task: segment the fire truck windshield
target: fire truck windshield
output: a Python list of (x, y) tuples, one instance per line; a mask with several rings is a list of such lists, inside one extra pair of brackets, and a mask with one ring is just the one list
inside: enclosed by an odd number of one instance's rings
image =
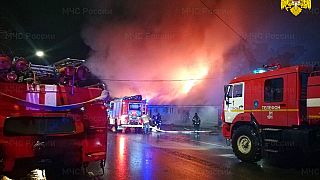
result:
[(141, 110), (141, 104), (129, 104), (129, 110)]
[(74, 120), (70, 118), (64, 117), (10, 117), (5, 120), (4, 127), (4, 135), (9, 136), (13, 136), (34, 135), (43, 135), (64, 134), (71, 134), (75, 131), (75, 127)]

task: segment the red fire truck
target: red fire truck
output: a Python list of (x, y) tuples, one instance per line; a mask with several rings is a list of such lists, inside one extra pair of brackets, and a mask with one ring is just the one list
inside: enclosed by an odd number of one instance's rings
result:
[(109, 118), (109, 126), (115, 130), (116, 131), (120, 130), (124, 131), (128, 128), (135, 128), (135, 130), (138, 130), (143, 128), (143, 123), (141, 118), (143, 114), (143, 113), (147, 113), (147, 105), (146, 100), (143, 100), (141, 95), (134, 95), (136, 96), (122, 97), (124, 98), (114, 99), (114, 100), (110, 102), (110, 109), (108, 110)]
[(307, 152), (320, 150), (320, 71), (315, 67), (301, 66), (297, 66), (281, 68), (278, 64), (274, 66), (267, 66), (258, 70), (259, 74), (250, 74), (234, 78), (229, 85), (225, 86), (225, 94), (222, 117), (223, 122), (222, 131), (225, 138), (231, 142), (234, 153), (241, 160), (247, 162), (252, 162), (259, 161), (263, 156), (275, 153), (293, 151), (293, 153), (298, 152)]
[(0, 56), (0, 164), (0, 172), (8, 172), (13, 171), (16, 166), (28, 164), (28, 168), (37, 168), (61, 161), (62, 165), (75, 167), (84, 166), (85, 169), (90, 162), (99, 161), (102, 169), (104, 168), (106, 157), (106, 132), (107, 128), (105, 100), (107, 96), (106, 90), (98, 86), (92, 87), (79, 86), (88, 72), (86, 68), (77, 60), (66, 59), (57, 63), (53, 66), (33, 65), (23, 58), (16, 58), (12, 61), (8, 56)]

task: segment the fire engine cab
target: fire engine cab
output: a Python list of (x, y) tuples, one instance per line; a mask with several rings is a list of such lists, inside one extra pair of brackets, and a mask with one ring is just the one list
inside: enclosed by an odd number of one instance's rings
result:
[(234, 78), (225, 88), (222, 118), (223, 123), (222, 128), (223, 135), (227, 140), (231, 142), (234, 153), (241, 160), (247, 162), (254, 162), (259, 161), (264, 155), (290, 151), (297, 152), (307, 152), (320, 150), (320, 71), (316, 67), (302, 66), (295, 66), (282, 68), (278, 65), (272, 66), (265, 66), (256, 71), (257, 74), (250, 74)]
[(134, 95), (136, 96), (132, 96), (115, 99), (114, 100), (110, 102), (110, 107), (108, 111), (109, 117), (109, 126), (113, 128), (116, 131), (120, 130), (124, 131), (128, 128), (142, 129), (143, 127), (142, 117), (143, 113), (147, 113), (147, 105), (146, 100), (143, 100), (141, 95)]

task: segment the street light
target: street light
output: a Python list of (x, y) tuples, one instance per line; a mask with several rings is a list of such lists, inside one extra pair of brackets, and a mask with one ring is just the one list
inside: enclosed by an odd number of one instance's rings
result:
[(35, 55), (39, 57), (43, 57), (44, 56), (44, 52), (40, 50), (35, 52), (37, 53)]

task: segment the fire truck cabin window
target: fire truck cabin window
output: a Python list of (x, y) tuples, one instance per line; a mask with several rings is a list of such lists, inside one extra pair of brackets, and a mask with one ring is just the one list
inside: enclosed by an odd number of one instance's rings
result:
[(129, 110), (140, 110), (141, 105), (139, 104), (129, 104)]
[(264, 101), (267, 102), (282, 102), (283, 100), (283, 91), (284, 83), (283, 78), (276, 78), (274, 79), (269, 79), (265, 81), (264, 90)]
[(243, 85), (241, 84), (237, 85), (234, 85), (233, 93), (233, 97), (235, 98), (239, 97), (243, 97), (242, 96)]
[(228, 86), (227, 95), (225, 95), (229, 98), (233, 98), (232, 97), (233, 86), (231, 85)]

